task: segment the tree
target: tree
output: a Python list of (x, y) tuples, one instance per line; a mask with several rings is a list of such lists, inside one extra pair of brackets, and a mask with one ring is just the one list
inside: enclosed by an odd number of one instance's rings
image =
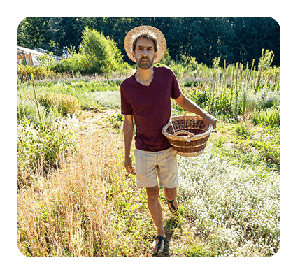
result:
[(44, 48), (48, 48), (50, 40), (51, 40), (51, 34), (49, 30), (49, 17), (29, 17), (24, 19), (20, 22), (20, 23), (17, 30), (17, 41), (18, 45), (25, 47), (32, 48), (36, 48), (40, 47)]
[(109, 72), (118, 70), (122, 69), (126, 69), (126, 64), (123, 63), (122, 56), (120, 51), (117, 47), (115, 42), (111, 38), (107, 37), (95, 30), (86, 27), (82, 34), (82, 42), (80, 45), (78, 53), (74, 52), (75, 51), (70, 52), (70, 56), (67, 58), (62, 60), (62, 63), (55, 66), (57, 70), (90, 73)]
[(116, 44), (113, 40), (108, 37), (106, 37), (101, 33), (95, 30), (89, 29), (87, 26), (83, 32), (81, 48), (82, 53), (85, 54), (90, 65), (91, 72), (98, 72), (96, 71), (107, 72), (112, 71), (117, 69), (119, 63), (121, 63), (122, 59), (120, 50), (117, 48)]
[(262, 48), (274, 51), (274, 59), (273, 64), (279, 66), (280, 62), (280, 28), (277, 22), (273, 19), (269, 17), (157, 17), (68, 17), (34, 17), (24, 19), (19, 25), (17, 35), (18, 45), (32, 48), (39, 47), (50, 50), (57, 55), (61, 55), (67, 48), (74, 47), (78, 53), (80, 44), (82, 41), (82, 34), (86, 27), (93, 29), (115, 41), (116, 46), (121, 52), (126, 62), (133, 63), (128, 57), (124, 49), (124, 38), (129, 30), (137, 26), (144, 25), (150, 25), (156, 27), (162, 31), (166, 38), (167, 46), (170, 55), (174, 60), (179, 61), (181, 55), (196, 57), (196, 62), (211, 65), (213, 58), (220, 57), (222, 63), (225, 58), (228, 64), (238, 62), (245, 64), (252, 63), (252, 59), (260, 60)]

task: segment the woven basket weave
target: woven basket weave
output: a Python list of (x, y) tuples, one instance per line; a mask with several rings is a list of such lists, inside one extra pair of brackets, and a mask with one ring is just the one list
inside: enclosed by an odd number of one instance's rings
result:
[(207, 127), (200, 116), (195, 116), (193, 115), (187, 116), (186, 113), (184, 115), (171, 117), (169, 123), (164, 126), (162, 132), (167, 138), (173, 147), (178, 153), (179, 155), (187, 157), (195, 157), (202, 153), (205, 149), (206, 143), (213, 129), (213, 124), (209, 125), (208, 130), (205, 130)]

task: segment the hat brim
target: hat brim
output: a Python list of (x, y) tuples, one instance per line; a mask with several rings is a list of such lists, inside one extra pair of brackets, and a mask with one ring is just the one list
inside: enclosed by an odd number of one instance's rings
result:
[(166, 50), (166, 41), (164, 36), (161, 31), (154, 27), (150, 26), (139, 26), (129, 31), (124, 39), (124, 47), (126, 52), (128, 56), (132, 61), (136, 62), (136, 60), (133, 54), (132, 55), (133, 49), (133, 43), (137, 37), (138, 37), (144, 34), (148, 34), (155, 37), (157, 41), (157, 56), (154, 60), (153, 63), (157, 63), (158, 62), (162, 59), (165, 54)]

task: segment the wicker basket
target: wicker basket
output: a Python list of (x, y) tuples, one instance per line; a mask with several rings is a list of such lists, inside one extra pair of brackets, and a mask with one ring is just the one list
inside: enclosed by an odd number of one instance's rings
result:
[(193, 116), (195, 115), (187, 116), (186, 113), (184, 115), (171, 117), (169, 123), (164, 126), (162, 132), (167, 138), (173, 147), (178, 153), (179, 155), (187, 157), (195, 157), (202, 153), (205, 149), (206, 143), (213, 129), (213, 125), (211, 124), (209, 125), (208, 130), (205, 130), (207, 127), (200, 116)]

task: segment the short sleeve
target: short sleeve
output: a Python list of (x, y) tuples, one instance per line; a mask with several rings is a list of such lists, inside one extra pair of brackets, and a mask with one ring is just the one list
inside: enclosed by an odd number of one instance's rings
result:
[(124, 115), (132, 115), (133, 113), (132, 109), (129, 102), (128, 101), (127, 97), (126, 96), (126, 89), (125, 89), (123, 84), (122, 83), (120, 87), (121, 101), (121, 114)]
[(172, 70), (170, 70), (171, 76), (171, 98), (173, 99), (177, 99), (180, 95), (181, 93), (178, 82), (175, 75)]

